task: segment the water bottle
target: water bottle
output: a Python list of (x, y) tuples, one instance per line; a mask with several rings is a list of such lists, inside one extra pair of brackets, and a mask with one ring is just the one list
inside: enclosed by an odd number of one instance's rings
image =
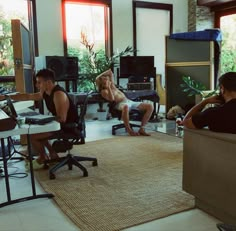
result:
[(182, 114), (178, 114), (176, 117), (176, 124), (175, 131), (177, 136), (181, 136), (183, 129), (183, 125), (182, 124), (183, 118)]
[(150, 79), (151, 88), (150, 86), (151, 89), (149, 90), (155, 90), (154, 87), (154, 81), (152, 77)]

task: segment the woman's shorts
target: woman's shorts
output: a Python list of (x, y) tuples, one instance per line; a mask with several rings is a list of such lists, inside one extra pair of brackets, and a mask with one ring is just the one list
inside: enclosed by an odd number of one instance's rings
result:
[(127, 99), (119, 103), (115, 106), (116, 109), (121, 110), (123, 109), (121, 108), (125, 105), (128, 105), (129, 111), (133, 109), (137, 109), (138, 107), (141, 103), (141, 102), (132, 101), (132, 100)]

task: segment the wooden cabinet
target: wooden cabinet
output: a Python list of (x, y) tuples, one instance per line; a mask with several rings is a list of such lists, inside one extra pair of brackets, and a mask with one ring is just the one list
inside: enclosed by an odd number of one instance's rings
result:
[(12, 19), (11, 21), (12, 31), (12, 41), (13, 45), (14, 61), (15, 79), (16, 87), (16, 91), (22, 93), (26, 93), (24, 92), (30, 93), (34, 92), (33, 68), (33, 55), (34, 57), (32, 42), (33, 44), (33, 42), (30, 31), (22, 24), (20, 20), (16, 19)]
[(212, 90), (215, 86), (217, 73), (214, 67), (214, 59), (215, 41), (205, 41), (187, 40), (171, 39), (168, 35), (166, 38), (166, 64), (165, 69), (166, 99), (166, 113), (172, 106), (178, 105), (184, 109), (189, 108), (190, 106), (195, 104), (195, 97), (190, 97), (184, 92), (180, 86), (181, 83), (183, 83), (182, 76), (189, 76), (194, 80), (202, 82), (207, 88), (207, 90)]

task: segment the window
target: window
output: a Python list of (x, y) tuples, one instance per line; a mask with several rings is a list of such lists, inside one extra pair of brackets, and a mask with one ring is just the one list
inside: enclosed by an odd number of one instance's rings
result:
[(11, 40), (12, 36), (11, 33), (11, 19), (20, 19), (28, 28), (28, 14), (27, 1), (23, 0), (10, 0), (6, 1), (1, 1), (0, 4), (0, 58), (0, 76), (14, 76), (13, 50)]
[(215, 12), (215, 27), (220, 28), (222, 32), (222, 38), (223, 36), (221, 51), (221, 58), (220, 69), (221, 73), (219, 74), (223, 74), (230, 71), (236, 71), (236, 8), (234, 7), (233, 7), (229, 9), (222, 9), (218, 11)]
[(111, 12), (111, 1), (105, 0), (90, 1), (82, 0), (62, 0), (63, 20), (64, 46), (65, 56), (73, 56), (78, 57), (79, 63), (79, 91), (82, 87), (85, 91), (95, 87), (89, 85), (93, 84), (94, 76), (101, 72), (102, 68), (99, 64), (105, 57), (109, 57), (112, 52), (112, 45)]
[(236, 71), (236, 14), (231, 14), (233, 15), (222, 16), (220, 19), (220, 27), (222, 32), (223, 42), (222, 40), (221, 60), (221, 74), (231, 71)]
[(13, 91), (15, 90), (15, 75), (14, 68), (13, 51), (12, 40), (11, 23), (11, 19), (19, 19), (24, 25), (29, 30), (33, 31), (34, 35), (34, 44), (35, 52), (38, 52), (37, 41), (36, 13), (36, 9), (35, 0), (10, 0), (6, 1), (1, 1), (0, 4), (0, 87), (3, 87), (8, 90)]

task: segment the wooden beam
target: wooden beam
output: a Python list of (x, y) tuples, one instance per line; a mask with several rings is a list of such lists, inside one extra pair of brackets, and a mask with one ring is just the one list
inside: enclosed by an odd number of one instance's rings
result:
[(236, 2), (233, 0), (197, 0), (197, 5), (202, 6), (206, 6), (210, 7), (225, 4), (231, 2)]

